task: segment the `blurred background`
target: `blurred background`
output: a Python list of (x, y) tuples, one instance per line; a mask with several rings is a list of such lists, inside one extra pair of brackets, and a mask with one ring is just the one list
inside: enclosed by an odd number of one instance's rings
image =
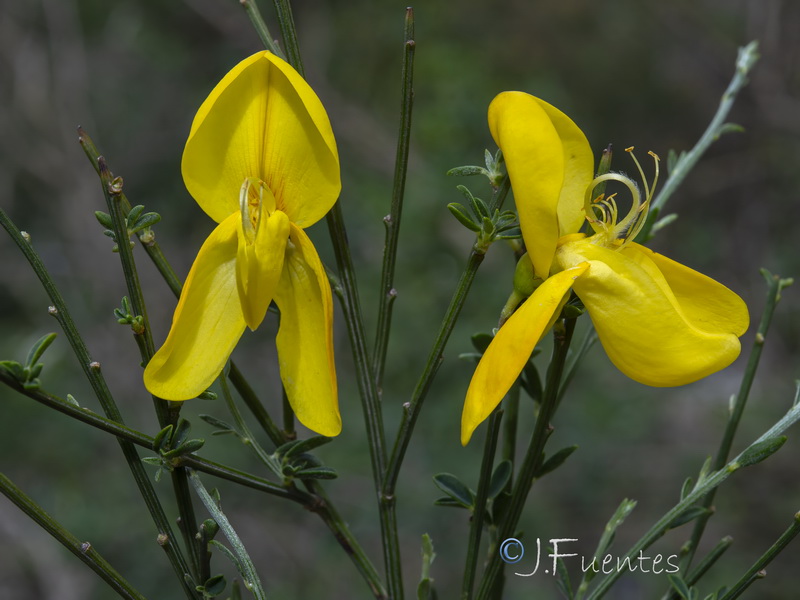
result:
[[(555, 421), (550, 451), (575, 443), (581, 446), (564, 467), (535, 485), (521, 523), (527, 539), (577, 538), (576, 550), (590, 557), (608, 517), (624, 497), (639, 500), (613, 547), (619, 554), (677, 501), (681, 484), (716, 450), (724, 427), (729, 396), (737, 390), (766, 294), (760, 266), (786, 277), (800, 274), (797, 239), (800, 136), (800, 3), (780, 0), (655, 0), (507, 2), (429, 0), (415, 7), (417, 52), (411, 156), (396, 284), (398, 291), (384, 392), (388, 439), (394, 435), (402, 403), (409, 398), (472, 242), (472, 236), (450, 216), (445, 204), (460, 200), (459, 183), (488, 200), (486, 182), (444, 176), (453, 166), (482, 163), (484, 147), (495, 151), (486, 123), (486, 106), (499, 91), (515, 89), (534, 93), (564, 110), (582, 127), (597, 153), (608, 144), (659, 153), (689, 149), (705, 129), (732, 74), (738, 47), (757, 38), (762, 57), (729, 117), (746, 131), (721, 137), (666, 207), (680, 217), (654, 239), (653, 248), (728, 285), (749, 303), (753, 325), (743, 340), (743, 355), (733, 366), (698, 383), (678, 389), (650, 389), (630, 381), (613, 368), (598, 345), (589, 355)], [(29, 235), (60, 287), (129, 424), (152, 435), (158, 430), (129, 329), (116, 324), (112, 311), (126, 292), (118, 261), (92, 212), (105, 209), (99, 182), (76, 140), (78, 124), (91, 134), (132, 201), (164, 216), (156, 237), (182, 278), (213, 225), (184, 190), (178, 165), (194, 112), (218, 80), (237, 62), (262, 46), (236, 0), (2, 0), (0, 7), (0, 205)], [(329, 112), (340, 150), (343, 173), (343, 204), (368, 330), (373, 332), (384, 231), (381, 219), (388, 212), (398, 119), (404, 4), (395, 1), (295, 1), (294, 10), (308, 78)], [(83, 541), (88, 540), (149, 599), (178, 598), (181, 592), (155, 539), (155, 532), (114, 439), (5, 389), (0, 390), (0, 469)], [(457, 439), (461, 404), (474, 365), (457, 357), (471, 350), (470, 334), (491, 329), (510, 290), (513, 262), (510, 250), (498, 243), (487, 255), (425, 406), (401, 477), (398, 506), (408, 596), (418, 580), (421, 534), (431, 533), (438, 555), (431, 571), (443, 599), (459, 594), (468, 527), (467, 512), (432, 506), (439, 495), (431, 475), (447, 471), (476, 486), (485, 426), (466, 449)], [(225, 509), (246, 542), (272, 598), (368, 598), (368, 589), (319, 520), (296, 506), (219, 482)], [(721, 488), (701, 552), (728, 534), (735, 544), (709, 575), (703, 595), (732, 582), (774, 542), (800, 508), (797, 431), (770, 461), (735, 476)], [(112, 591), (4, 498), (0, 498), (0, 597), (18, 600), (110, 599)], [(363, 425), (343, 321), (338, 314), (336, 333), (344, 433), (318, 453), (343, 475), (327, 487), (355, 532), (381, 568), (378, 524)], [(799, 290), (789, 287), (779, 305), (734, 452), (756, 437), (787, 410), (793, 397), (800, 349)], [(0, 235), (0, 359), (22, 360), (33, 341), (59, 327), (47, 313), (48, 298), (6, 234)], [(272, 322), (247, 335), (234, 356), (271, 411), (280, 415)], [(44, 357), (43, 388), (99, 411), (62, 334)], [(184, 408), (197, 436), (208, 440), (202, 454), (263, 475), (263, 468), (232, 437), (215, 437), (196, 414), (226, 415), (222, 402), (192, 401)], [(156, 341), (164, 340), (176, 301), (139, 247), (136, 251)], [(796, 596), (799, 542), (774, 561), (750, 597), (784, 599)], [(610, 598), (658, 598), (667, 585), (662, 577), (638, 573), (625, 577)], [(558, 597), (555, 581), (544, 574), (522, 579), (508, 573), (507, 598)], [(652, 553), (675, 554), (691, 532), (684, 527), (661, 540)], [(324, 222), (310, 232), (326, 263), (333, 264)], [(523, 401), (520, 438), (527, 441), (531, 404)], [(274, 36), (280, 32), (269, 2), (259, 2)], [(233, 577), (229, 563), (217, 557), (214, 568)], [(634, 171), (619, 151), (613, 167)], [(158, 487), (169, 498), (168, 482)]]

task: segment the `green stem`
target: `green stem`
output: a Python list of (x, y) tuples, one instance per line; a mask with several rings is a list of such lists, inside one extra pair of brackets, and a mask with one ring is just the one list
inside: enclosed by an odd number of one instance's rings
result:
[(240, 4), (245, 11), (253, 26), (262, 42), (272, 53), (285, 60), (285, 56), (270, 33), (266, 24), (257, 6), (256, 0), (239, 0)]
[[(445, 348), (478, 270), (484, 258), (485, 249), (473, 247), (467, 262), (467, 265), (459, 280), (438, 332), (422, 373), (415, 387), (410, 402), (405, 405), (400, 426), (395, 441), (384, 479), (383, 494), (387, 496), (393, 496), (399, 472), (419, 414), (430, 387), (441, 363)], [(503, 183), (494, 193), (490, 208), (490, 215), (501, 206), (509, 190), (509, 180), (507, 176)]]
[(144, 596), (132, 587), (94, 548), (89, 542), (82, 542), (55, 520), (40, 506), (11, 482), (4, 474), (0, 473), (0, 491), (40, 526), (100, 576), (120, 597), (130, 600), (146, 600)]
[(800, 511), (794, 515), (794, 519), (791, 525), (779, 538), (754, 564), (733, 586), (720, 600), (733, 600), (737, 598), (756, 580), (764, 577), (766, 573), (764, 569), (800, 532)]
[[(545, 445), (553, 430), (550, 422), (557, 407), (558, 392), (565, 363), (575, 326), (575, 319), (565, 319), (563, 332), (558, 332), (554, 328), (554, 350), (548, 371), (544, 393), (529, 447), (513, 487), (512, 496), (499, 530), (499, 541), (513, 536), (537, 471), (541, 464)], [(479, 600), (489, 600), (502, 573), (503, 565), (498, 552), (493, 552), (482, 580), (477, 596)]]
[(190, 481), (200, 499), (231, 545), (235, 556), (238, 560), (238, 564), (245, 579), (245, 587), (251, 591), (257, 600), (266, 600), (266, 595), (253, 563), (243, 544), (225, 515), (201, 482), (196, 472), (190, 470), (189, 477)]
[(736, 71), (721, 99), (718, 109), (707, 128), (692, 150), (680, 157), (672, 169), (666, 182), (651, 204), (650, 215), (645, 225), (637, 237), (638, 241), (648, 240), (655, 220), (664, 205), (695, 165), (711, 144), (715, 141), (724, 133), (725, 121), (733, 105), (738, 93), (748, 82), (748, 74), (758, 59), (757, 42), (753, 41), (746, 46), (739, 49), (736, 64)]
[[(136, 316), (141, 316), (143, 324), (143, 332), (133, 334), (137, 340), (144, 340), (139, 345), (142, 356), (142, 363), (145, 367), (156, 353), (143, 294), (129, 238), (127, 222), (127, 212), (121, 203), (122, 179), (113, 176), (104, 159), (101, 155), (98, 159), (100, 181), (111, 217), (124, 276), (132, 308)], [(194, 577), (198, 576), (203, 549), (195, 537), (198, 528), (184, 469), (172, 469), (170, 474), (180, 517), (180, 526), (191, 560)], [(159, 424), (162, 429), (168, 425), (176, 426), (182, 402), (174, 411), (168, 410), (167, 402), (155, 396), (151, 396)]]
[[(784, 282), (777, 276), (769, 276), (766, 302), (748, 361), (735, 402), (729, 417), (723, 437), (712, 465), (712, 470), (717, 470), (723, 467), (728, 460), (735, 435), (742, 417), (759, 364), (765, 341)], [(697, 519), (691, 537), (686, 546), (686, 555), (683, 560), (683, 567), (686, 568), (690, 565), (712, 512), (710, 511)], [(702, 507), (708, 509), (712, 507), (717, 490), (713, 490), (702, 500)]]
[(720, 540), (716, 546), (707, 554), (685, 578), (687, 585), (691, 586), (696, 584), (730, 547), (733, 541), (733, 537), (727, 536)]
[(473, 594), (474, 582), (486, 508), (489, 488), (492, 477), (494, 459), (497, 446), (503, 411), (497, 408), (489, 418), (479, 479), (470, 526), (470, 530), (461, 595), (462, 600), (471, 600)]
[[(0, 381), (16, 391), (44, 405), (54, 409), (68, 416), (134, 444), (150, 450), (154, 450), (154, 438), (117, 422), (103, 417), (85, 408), (79, 407), (51, 394), (38, 389), (26, 389), (17, 381), (0, 369)], [(181, 458), (181, 463), (193, 468), (266, 493), (307, 505), (311, 504), (312, 498), (277, 485), (267, 480), (194, 455), (186, 455)]]
[(283, 437), (289, 440), (297, 439), (297, 433), (295, 427), (295, 414), (286, 394), (285, 388), (282, 388), (282, 392), (281, 394), (282, 398), (283, 430), (282, 428)]
[(376, 337), (373, 358), (373, 369), (378, 389), (381, 389), (391, 325), (392, 310), (397, 293), (394, 287), (394, 279), (397, 251), (408, 163), (413, 102), (413, 75), (415, 50), (413, 9), (409, 6), (406, 10), (404, 33), (404, 51), (402, 69), (402, 96), (400, 126), (398, 136), (390, 213), (384, 219), (386, 234), (380, 289)]
[(518, 380), (509, 391), (505, 404), (505, 412), (503, 430), (503, 443), (501, 456), (503, 460), (509, 460), (512, 466), (512, 478), (515, 461), (520, 394), (520, 386)]
[(304, 72), (291, 6), (289, 0), (273, 0), (274, 5), (276, 10), (286, 52), (287, 61), (304, 77)]
[(560, 403), (566, 391), (573, 379), (584, 357), (598, 339), (597, 332), (591, 323), (578, 349), (568, 363), (559, 392), (558, 401)]
[[(625, 564), (627, 558), (628, 564), (633, 564), (641, 552), (646, 549), (662, 536), (670, 527), (673, 522), (712, 490), (716, 488), (744, 465), (754, 464), (752, 457), (753, 451), (757, 450), (762, 444), (775, 440), (787, 429), (800, 419), (800, 404), (795, 404), (780, 420), (735, 458), (726, 464), (723, 468), (712, 473), (702, 480), (697, 482), (694, 489), (652, 526), (636, 543), (625, 556), (618, 559), (621, 564)], [(614, 571), (605, 577), (589, 596), (587, 600), (599, 600), (626, 571), (623, 569)]]
[(253, 390), (233, 361), (231, 359), (228, 377), (231, 382), (247, 406), (270, 439), (276, 448), (277, 447), (288, 441), (289, 441), (274, 422)]
[[(152, 236), (143, 239), (144, 234), (140, 232), (138, 236), (142, 246), (156, 267), (175, 296), (179, 298), (182, 286), (182, 282), (166, 260), (159, 245)], [(79, 142), (98, 175), (100, 175), (99, 152), (91, 138), (82, 128), (78, 128)], [(130, 210), (131, 206), (124, 193), (119, 193), (119, 199), (123, 212), (127, 215)]]
[[(65, 303), (53, 280), (29, 242), (25, 240), (18, 229), (1, 208), (0, 211), (0, 222), (20, 249), (39, 279), (53, 304), (50, 308), (50, 313), (56, 317), (64, 332), (83, 371), (108, 418), (122, 424), (123, 419), (104, 378), (101, 372), (100, 363), (92, 359), (86, 346), (78, 331)], [(197, 594), (184, 576), (191, 573), (179, 546), (174, 541), (172, 529), (133, 444), (126, 440), (118, 438), (120, 446), (142, 496), (150, 512), (159, 534), (159, 539), (165, 541), (162, 545), (188, 598), (192, 599), (197, 598)]]
[(354, 563), (356, 567), (369, 586), (374, 597), (378, 600), (386, 600), (388, 595), (380, 576), (353, 534), (330, 500), (321, 484), (313, 480), (306, 480), (305, 484), (309, 492), (315, 495), (320, 501), (313, 509), (330, 529), (337, 541)]

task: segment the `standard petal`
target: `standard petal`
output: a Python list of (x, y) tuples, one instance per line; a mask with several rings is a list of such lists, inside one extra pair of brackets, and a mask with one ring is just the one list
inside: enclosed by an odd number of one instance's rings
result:
[(589, 265), (580, 265), (556, 274), (546, 280), (534, 292), (514, 313), (499, 330), (483, 355), (473, 375), (466, 397), (462, 415), (461, 440), (463, 445), (467, 444), (478, 425), (486, 419), (501, 401), (523, 369), (537, 343), (553, 324), (566, 300), (568, 292), (576, 280)]
[(237, 248), (237, 230), (239, 215), (235, 214), (218, 225), (202, 246), (189, 273), (174, 315), (171, 329), (165, 342), (148, 364), (144, 372), (145, 387), (154, 395), (169, 400), (186, 400), (195, 397), (209, 387), (222, 370), (245, 328), (237, 289), (235, 267)]
[(319, 99), (310, 87), (290, 65), (268, 52), (260, 52), (244, 60), (231, 70), (214, 89), (198, 110), (183, 154), (182, 171), (187, 188), (204, 211), (218, 222), (239, 209), (237, 202), (240, 186), (247, 177), (257, 177), (264, 181), (274, 193), (278, 207), (301, 227), (307, 227), (323, 217), (338, 197), (341, 187), (337, 149), (327, 115)]
[(338, 407), (338, 394), (333, 349), (333, 307), (330, 287), (325, 270), (311, 241), (303, 230), (291, 224), (290, 242), (287, 246), (283, 272), (274, 298), (280, 310), (280, 325), (277, 342), (281, 378), (290, 403), (299, 420), (310, 429), (325, 436), (336, 436), (341, 430), (341, 419)]
[[(588, 260), (591, 266), (575, 284), (574, 289), (588, 310), (603, 346), (611, 361), (626, 375), (643, 384), (659, 387), (684, 385), (705, 377), (729, 365), (740, 353), (740, 345), (736, 331), (708, 331), (698, 328), (692, 319), (688, 318), (681, 305), (655, 264), (642, 252), (620, 252), (591, 243), (591, 238), (562, 244), (556, 260), (565, 267)], [(693, 298), (692, 305), (698, 305), (703, 299)]]
[(561, 236), (578, 232), (585, 218), (584, 205), (584, 195), (593, 178), (594, 172), (594, 157), (590, 146), (586, 137), (577, 125), (566, 115), (558, 109), (537, 97), (537, 101), (547, 114), (560, 137), (564, 159), (564, 170), (563, 181), (558, 206), (559, 232)]
[(583, 218), (581, 210), (585, 190), (593, 178), (593, 159), (589, 145), (579, 128), (565, 115), (547, 103), (523, 92), (505, 92), (498, 95), (490, 104), (488, 116), (490, 130), (495, 141), (503, 152), (518, 209), (522, 232), (537, 275), (547, 279), (558, 239), (561, 235), (577, 232)]
[(638, 244), (632, 243), (622, 251), (630, 256), (639, 253), (645, 256), (658, 268), (687, 318), (698, 328), (708, 332), (723, 333), (732, 333), (741, 337), (749, 328), (749, 313), (745, 302), (735, 293), (725, 286), (711, 278)]

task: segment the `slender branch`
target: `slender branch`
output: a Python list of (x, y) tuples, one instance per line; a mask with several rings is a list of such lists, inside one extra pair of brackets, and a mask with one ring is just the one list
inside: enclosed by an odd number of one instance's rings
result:
[(120, 597), (130, 600), (146, 600), (144, 596), (132, 587), (94, 548), (89, 542), (82, 542), (53, 518), (40, 506), (16, 486), (4, 474), (0, 473), (0, 491), (40, 526), (63, 545), (102, 578)]
[[(713, 471), (723, 467), (728, 460), (738, 426), (742, 417), (759, 364), (765, 341), (781, 291), (786, 282), (777, 276), (769, 276), (768, 281), (768, 289), (766, 302), (744, 374), (719, 447), (712, 466)], [(690, 565), (705, 529), (707, 523), (712, 513), (710, 511), (697, 519), (690, 539), (685, 547), (687, 552), (682, 562), (685, 569)], [(702, 507), (708, 509), (712, 507), (717, 490), (712, 490), (702, 501)]]
[[(0, 381), (21, 394), (77, 420), (144, 448), (154, 451), (154, 438), (117, 422), (98, 415), (86, 408), (77, 406), (40, 389), (26, 389), (17, 381), (0, 369)], [(181, 464), (260, 491), (306, 505), (308, 509), (315, 500), (310, 496), (277, 485), (263, 478), (190, 454), (181, 457)]]
[(277, 447), (288, 441), (279, 428), (274, 422), (253, 390), (233, 361), (231, 359), (228, 377), (235, 388), (260, 425), (264, 430), (274, 445)]
[(299, 48), (298, 40), (292, 13), (291, 5), (289, 0), (272, 0), (276, 9), (280, 28), (286, 52), (287, 61), (304, 77), (305, 75)]
[(520, 394), (520, 386), (518, 380), (510, 389), (505, 402), (503, 432), (502, 459), (510, 461), (512, 468), (512, 478), (515, 461), (517, 434)]
[(477, 491), (470, 526), (470, 530), (461, 595), (462, 600), (471, 600), (473, 594), (474, 582), (486, 508), (489, 488), (492, 476), (494, 459), (497, 446), (502, 418), (502, 410), (496, 409), (491, 415), (489, 419)]
[(285, 60), (285, 56), (270, 33), (266, 24), (257, 6), (256, 0), (239, 0), (240, 4), (245, 11), (252, 24), (263, 44), (274, 54)]
[[(484, 258), (484, 252), (473, 248), (468, 259), (467, 265), (458, 282), (453, 296), (447, 309), (422, 373), (416, 385), (410, 402), (405, 405), (402, 419), (384, 478), (383, 493), (387, 496), (393, 496), (400, 469), (417, 420), (430, 387), (441, 363), (445, 348), (478, 270)], [(502, 186), (495, 191), (491, 204), (490, 214), (501, 205), (509, 189), (507, 176)]]
[[(134, 331), (134, 337), (138, 341), (143, 365), (147, 365), (155, 353), (155, 348), (144, 298), (128, 233), (127, 212), (121, 203), (122, 179), (114, 176), (101, 155), (98, 159), (99, 174), (104, 196), (110, 213), (126, 285), (132, 308), (136, 316), (142, 319), (142, 331)], [(198, 577), (201, 559), (203, 550), (195, 536), (198, 528), (185, 471), (177, 467), (170, 472), (180, 518), (180, 525), (191, 560), (194, 576)], [(182, 403), (175, 403), (175, 410), (169, 410), (166, 401), (155, 396), (151, 396), (159, 424), (162, 429), (168, 425), (176, 427)]]
[(650, 211), (651, 216), (637, 237), (639, 241), (649, 239), (656, 218), (667, 201), (713, 142), (717, 140), (725, 131), (725, 121), (739, 92), (748, 83), (748, 74), (759, 58), (756, 41), (752, 41), (746, 46), (739, 48), (736, 64), (736, 71), (725, 92), (722, 97), (716, 113), (703, 134), (691, 151), (681, 156), (673, 167), (665, 184), (652, 202)]
[[(53, 304), (50, 308), (50, 313), (57, 318), (96, 396), (108, 418), (122, 424), (123, 419), (104, 378), (101, 372), (100, 363), (93, 360), (74, 323), (62, 296), (38, 255), (2, 209), (0, 209), (0, 222), (20, 249), (39, 279)], [(188, 598), (192, 599), (197, 598), (197, 593), (184, 576), (191, 573), (180, 548), (176, 543), (169, 521), (146, 473), (135, 448), (131, 442), (117, 438), (141, 494), (150, 512), (159, 534), (159, 540), (163, 540), (162, 546), (168, 557)]]
[(234, 554), (238, 560), (237, 566), (241, 569), (242, 574), (245, 579), (245, 586), (253, 593), (257, 600), (266, 600), (266, 595), (253, 563), (246, 549), (222, 510), (203, 485), (195, 471), (190, 471), (189, 479), (199, 497), (233, 548)]
[(397, 293), (394, 287), (394, 278), (398, 243), (408, 163), (413, 102), (413, 75), (415, 50), (413, 9), (409, 6), (406, 10), (404, 34), (404, 51), (402, 69), (402, 98), (400, 124), (398, 136), (390, 213), (384, 219), (386, 234), (381, 281), (379, 289), (379, 304), (375, 346), (373, 354), (373, 369), (378, 389), (381, 389), (391, 325), (392, 310)]
[[(714, 472), (696, 484), (694, 489), (652, 526), (634, 545), (625, 556), (617, 559), (623, 564), (633, 564), (641, 551), (645, 550), (664, 534), (675, 520), (702, 498), (726, 480), (734, 473), (744, 466), (748, 466), (766, 458), (765, 456), (758, 457), (764, 444), (774, 443), (785, 430), (800, 420), (800, 404), (795, 404), (780, 420), (741, 453), (721, 469)], [(599, 600), (626, 571), (622, 569), (615, 571), (603, 578), (599, 585), (589, 595), (588, 600)]]
[[(571, 342), (575, 326), (575, 319), (565, 319), (563, 331), (554, 331), (554, 350), (548, 371), (544, 393), (529, 447), (513, 487), (511, 499), (499, 529), (499, 540), (501, 541), (514, 535), (519, 520), (537, 471), (541, 464), (545, 445), (553, 430), (550, 422), (557, 407), (558, 393), (569, 347)], [(477, 597), (481, 600), (487, 600), (497, 584), (503, 568), (503, 563), (498, 552), (494, 552), (483, 576)]]
[(720, 600), (733, 600), (737, 598), (756, 580), (762, 578), (766, 575), (764, 569), (800, 532), (800, 512), (794, 515), (793, 523), (779, 538), (753, 565), (733, 586)]
[[(166, 260), (162, 250), (152, 234), (148, 237), (141, 233), (137, 236), (145, 251), (156, 267), (175, 296), (179, 297), (183, 283)], [(78, 127), (79, 142), (98, 175), (100, 175), (99, 152), (91, 138), (83, 129)], [(119, 196), (120, 204), (125, 215), (130, 212), (131, 206), (123, 191)]]

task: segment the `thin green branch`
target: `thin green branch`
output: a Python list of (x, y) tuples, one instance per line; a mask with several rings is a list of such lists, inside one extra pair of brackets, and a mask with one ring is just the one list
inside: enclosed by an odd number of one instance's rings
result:
[[(54, 409), (70, 417), (149, 450), (154, 450), (154, 438), (117, 422), (101, 416), (87, 409), (73, 404), (40, 389), (26, 389), (17, 381), (0, 369), (0, 381), (12, 389), (44, 405)], [(303, 504), (310, 509), (316, 500), (311, 496), (282, 487), (262, 478), (191, 454), (181, 456), (181, 464), (263, 492)]]
[(263, 44), (274, 54), (285, 60), (285, 56), (270, 33), (266, 24), (257, 6), (256, 0), (239, 0), (240, 4), (245, 11), (252, 24)]
[(225, 515), (214, 499), (203, 485), (196, 472), (190, 470), (189, 479), (200, 499), (231, 545), (239, 567), (245, 579), (244, 583), (246, 588), (251, 591), (257, 600), (266, 600), (266, 594), (251, 558), (243, 544)]
[(298, 40), (293, 16), (291, 6), (289, 0), (273, 0), (276, 11), (285, 48), (287, 61), (304, 77), (305, 75), (299, 48)]
[(231, 359), (228, 377), (229, 379), (262, 428), (271, 440), (275, 447), (277, 447), (288, 441), (279, 428), (273, 421), (254, 391), (234, 362)]
[[(499, 542), (513, 536), (538, 469), (542, 463), (544, 447), (553, 430), (550, 422), (557, 408), (558, 393), (569, 347), (572, 339), (575, 325), (575, 319), (565, 319), (562, 332), (554, 329), (554, 349), (547, 375), (544, 393), (529, 447), (520, 469), (519, 474), (513, 486), (512, 495), (499, 529)], [(477, 598), (481, 600), (488, 600), (495, 589), (503, 569), (503, 563), (498, 552), (494, 552), (491, 556), (480, 585)]]
[[(123, 419), (103, 376), (99, 362), (93, 360), (76, 326), (60, 293), (37, 253), (2, 209), (0, 209), (0, 222), (20, 249), (39, 279), (53, 304), (50, 308), (50, 313), (56, 317), (66, 336), (80, 365), (105, 413), (108, 418), (122, 424)], [(190, 571), (179, 546), (175, 541), (169, 521), (146, 473), (134, 445), (129, 441), (118, 438), (119, 443), (137, 485), (159, 533), (159, 539), (165, 541), (162, 545), (188, 598), (192, 599), (197, 598), (197, 593), (184, 577)]]
[(489, 419), (478, 485), (476, 492), (473, 512), (470, 524), (470, 531), (462, 587), (461, 600), (471, 600), (473, 594), (474, 582), (487, 502), (489, 487), (492, 479), (494, 459), (498, 441), (503, 412), (499, 409), (495, 409)]
[[(781, 434), (800, 419), (800, 405), (794, 405), (780, 420), (741, 453), (721, 469), (710, 474), (704, 479), (697, 482), (694, 489), (652, 526), (634, 545), (625, 556), (618, 559), (621, 564), (634, 564), (640, 552), (644, 551), (664, 534), (675, 520), (711, 491), (716, 488), (742, 467), (754, 464), (765, 458), (779, 447)], [(614, 571), (602, 579), (600, 583), (589, 595), (588, 600), (599, 600), (627, 570)], [(765, 445), (772, 447), (764, 454)]]
[[(140, 232), (138, 238), (143, 248), (156, 267), (175, 296), (179, 297), (183, 283), (166, 260), (158, 243), (152, 233), (148, 236)], [(78, 128), (79, 142), (98, 175), (100, 175), (99, 152), (91, 138), (82, 128)], [(123, 191), (119, 196), (120, 204), (125, 215), (130, 212), (131, 206)]]
[(144, 596), (132, 587), (94, 548), (89, 542), (82, 542), (53, 518), (40, 506), (15, 485), (4, 474), (0, 473), (0, 491), (41, 527), (62, 544), (103, 579), (120, 597), (130, 600), (146, 600)]
[[(410, 401), (404, 408), (402, 419), (395, 441), (384, 479), (384, 495), (393, 496), (400, 469), (417, 420), (428, 392), (442, 360), (444, 350), (463, 306), (470, 288), (484, 257), (483, 251), (473, 248), (468, 259), (466, 268), (459, 279), (422, 373), (416, 385)], [(503, 184), (494, 192), (490, 208), (490, 214), (501, 206), (509, 190), (509, 181), (506, 176)]]
[(415, 50), (413, 9), (409, 6), (406, 10), (404, 33), (404, 51), (402, 67), (402, 100), (390, 212), (384, 219), (386, 234), (381, 280), (379, 291), (379, 302), (375, 346), (373, 354), (373, 369), (378, 389), (381, 390), (391, 325), (392, 310), (397, 293), (394, 287), (394, 279), (399, 235), (408, 164), (413, 103), (413, 75)]
[[(137, 341), (141, 352), (142, 363), (145, 367), (155, 354), (155, 349), (144, 297), (139, 280), (128, 232), (127, 216), (129, 212), (125, 210), (121, 200), (122, 178), (113, 176), (104, 158), (100, 155), (98, 162), (101, 185), (112, 222), (126, 285), (134, 315), (142, 319), (143, 330), (139, 332), (134, 331), (134, 336)], [(194, 577), (199, 576), (202, 549), (195, 535), (198, 529), (191, 497), (186, 479), (186, 473), (182, 468), (172, 469), (170, 474), (180, 517), (180, 526), (190, 558)], [(159, 424), (162, 429), (168, 425), (176, 426), (182, 403), (178, 403), (173, 411), (168, 409), (167, 402), (155, 396), (151, 396)]]
[[(781, 291), (789, 283), (777, 276), (772, 275), (764, 271), (768, 284), (766, 302), (745, 371), (719, 447), (712, 466), (713, 471), (723, 467), (729, 458), (735, 435), (742, 417), (759, 364), (765, 341)], [(690, 540), (686, 544), (686, 554), (682, 562), (685, 569), (690, 565), (712, 512), (710, 511), (705, 515), (699, 517), (694, 526)], [(712, 490), (702, 501), (702, 507), (709, 509), (713, 506), (716, 491)]]
[(800, 511), (794, 515), (793, 523), (779, 538), (752, 566), (733, 586), (720, 600), (735, 600), (756, 580), (762, 578), (766, 575), (764, 569), (800, 532)]
[(649, 239), (656, 218), (667, 201), (713, 142), (717, 140), (725, 131), (725, 121), (739, 92), (748, 83), (748, 74), (759, 58), (757, 50), (758, 44), (755, 40), (743, 47), (739, 48), (734, 75), (721, 99), (718, 109), (704, 133), (691, 150), (679, 157), (672, 169), (667, 180), (653, 201), (650, 210), (650, 217), (637, 237), (639, 241)]

